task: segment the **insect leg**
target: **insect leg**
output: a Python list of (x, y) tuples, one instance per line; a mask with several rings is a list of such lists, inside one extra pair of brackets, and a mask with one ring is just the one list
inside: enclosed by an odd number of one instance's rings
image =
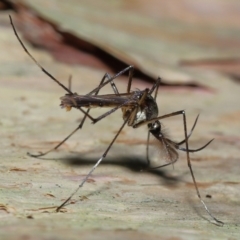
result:
[[(133, 74), (134, 70), (134, 66), (128, 66), (128, 67), (124, 69), (118, 73), (111, 77), (108, 73), (105, 74), (99, 86), (91, 91), (86, 95), (92, 95), (94, 92), (96, 96), (97, 95), (101, 88), (108, 84), (109, 83), (111, 83), (112, 88), (115, 94), (118, 95), (119, 95), (118, 89), (117, 88), (113, 80), (118, 77), (122, 75), (126, 72), (129, 71), (129, 79), (127, 91), (129, 93), (130, 91), (132, 79)], [(95, 123), (113, 112), (113, 109), (108, 112), (110, 113), (106, 113), (99, 117), (99, 119), (96, 119), (96, 120), (92, 122)], [(81, 123), (80, 124), (80, 128), (82, 127), (85, 121), (86, 117), (85, 115)], [(89, 113), (90, 109), (89, 110), (88, 108), (87, 113)], [(108, 78), (108, 79), (106, 82), (105, 79)], [(117, 106), (116, 111), (118, 108)]]
[[(152, 87), (150, 91), (149, 90), (149, 94), (152, 94), (155, 89), (154, 100), (156, 101), (158, 93), (158, 89), (160, 85), (161, 81), (161, 78), (159, 77)], [(150, 133), (149, 130), (147, 136), (146, 154), (147, 166), (151, 165), (150, 164), (149, 151)]]
[(134, 66), (129, 66), (127, 67), (118, 73), (113, 76), (109, 79), (100, 85), (96, 88), (92, 90), (92, 91), (85, 95), (91, 95), (99, 90), (104, 86), (111, 82), (111, 81), (124, 74), (125, 72), (130, 71), (132, 70), (130, 69), (134, 69)]
[(159, 76), (158, 78), (154, 84), (153, 85), (149, 92), (150, 96), (152, 94), (155, 89), (154, 101), (155, 100), (156, 100), (158, 92), (159, 87), (161, 82), (161, 78)]
[[(197, 149), (188, 149), (189, 152), (197, 152), (202, 150), (208, 146), (214, 139), (213, 139), (208, 142), (203, 146)], [(180, 146), (176, 144), (175, 147), (179, 150), (187, 152), (185, 151), (187, 151), (186, 148), (178, 147)]]
[[(43, 153), (37, 154), (32, 154), (28, 152), (27, 153), (28, 156), (35, 157), (37, 158), (45, 155), (57, 149), (66, 141), (78, 130), (79, 130), (81, 126), (80, 125), (72, 132), (58, 144), (53, 148)], [(83, 109), (79, 107), (78, 109), (86, 115), (84, 116), (88, 116), (92, 121), (95, 121), (95, 119), (91, 117), (88, 113), (89, 112), (84, 111)]]
[[(128, 103), (132, 102), (132, 99), (131, 99), (129, 100), (128, 100), (122, 104), (119, 105), (113, 108), (105, 113), (101, 115), (95, 119), (94, 120), (92, 123), (94, 124), (96, 123), (107, 116), (111, 114), (120, 108), (125, 107), (123, 106), (130, 104)], [(136, 102), (136, 106), (133, 108), (137, 108), (138, 104)], [(132, 115), (133, 114), (130, 114), (130, 118)]]
[(68, 88), (71, 92), (72, 84), (72, 75), (70, 75), (68, 79)]
[[(182, 151), (186, 151), (186, 148), (182, 148), (179, 146), (186, 142), (185, 138), (184, 140), (181, 141), (177, 143), (172, 141), (171, 142), (174, 146), (175, 144), (175, 148), (177, 148), (177, 149)], [(188, 149), (189, 152), (196, 152), (202, 150), (208, 146), (214, 139), (212, 139), (203, 146), (197, 149)], [(192, 134), (197, 122), (197, 121), (199, 117), (199, 113), (197, 117), (195, 120), (194, 124), (191, 129), (190, 133), (188, 135), (187, 139), (189, 139)]]
[(70, 94), (73, 94), (70, 89), (65, 86), (61, 83), (54, 77), (45, 69), (39, 64), (36, 60), (29, 52), (23, 43), (18, 35), (18, 34), (14, 26), (11, 16), (9, 14), (10, 22), (11, 23), (14, 33), (22, 47), (27, 54), (35, 63), (44, 73), (54, 81), (60, 86), (64, 89)]
[(35, 157), (37, 158), (45, 155), (57, 149), (66, 141), (79, 129), (79, 126), (65, 138), (57, 145), (53, 148), (43, 153), (37, 154), (32, 154), (28, 152), (27, 153), (28, 156)]
[[(182, 114), (183, 117), (184, 131), (185, 136), (186, 152), (188, 166), (190, 170), (191, 174), (195, 187), (198, 197), (203, 205), (205, 209), (211, 218), (215, 221), (217, 225), (223, 226), (224, 223), (213, 216), (209, 210), (205, 203), (201, 197), (200, 192), (197, 185), (191, 164), (189, 153), (188, 142), (187, 128), (186, 117), (185, 111), (181, 111), (177, 114)], [(173, 115), (171, 116), (177, 115), (173, 113)]]
[[(18, 34), (14, 26), (11, 16), (9, 14), (10, 22), (11, 23), (14, 33), (22, 47), (26, 53), (34, 62), (44, 73), (54, 81), (65, 90), (70, 94), (74, 95), (73, 94), (70, 89), (65, 86), (61, 83), (53, 76), (44, 68), (38, 63), (36, 59), (32, 56), (23, 43), (18, 35)], [(78, 109), (88, 117), (92, 120), (94, 119), (85, 111), (81, 108), (79, 107)]]
[[(28, 152), (27, 155), (31, 156), (32, 157), (37, 157), (35, 158), (43, 156), (57, 149), (66, 141), (77, 131), (81, 128), (81, 122), (78, 127), (65, 138), (61, 141), (58, 145), (51, 149), (46, 152), (38, 154), (32, 154)], [(130, 104), (128, 103), (132, 101), (131, 99), (129, 100), (128, 100), (122, 104), (117, 106), (109, 111), (108, 111), (105, 113), (101, 115), (97, 118), (96, 119), (92, 119), (92, 123), (94, 124), (96, 123), (107, 116), (111, 114), (120, 108), (124, 106)], [(87, 112), (86, 113), (87, 115)]]
[(134, 67), (133, 67), (129, 69), (129, 77), (127, 89), (127, 93), (130, 93), (132, 81), (134, 71)]
[[(199, 113), (195, 120), (194, 125), (193, 125), (191, 130), (189, 134), (188, 135), (188, 140), (192, 134), (194, 130), (199, 117)], [(181, 145), (181, 144), (185, 143), (186, 140), (185, 139), (177, 143), (177, 145)]]
[(71, 199), (78, 191), (84, 184), (88, 179), (97, 167), (101, 162), (107, 155), (109, 151), (116, 139), (119, 135), (126, 124), (129, 118), (129, 116), (124, 122), (119, 130), (111, 142), (108, 147), (105, 151), (103, 155), (101, 157), (96, 163), (85, 177), (81, 183), (71, 195), (56, 209), (57, 212), (68, 203)]
[(135, 128), (143, 125), (148, 123), (163, 119), (174, 116), (178, 115), (182, 115), (183, 117), (184, 132), (185, 138), (185, 143), (186, 147), (185, 152), (186, 150), (187, 163), (190, 171), (197, 195), (203, 205), (205, 209), (209, 215), (216, 223), (218, 225), (222, 226), (224, 223), (219, 220), (212, 215), (205, 203), (201, 197), (193, 171), (190, 159), (189, 152), (188, 141), (187, 126), (186, 119), (186, 115), (184, 110), (180, 110), (182, 111), (177, 111), (172, 113), (161, 116), (158, 117), (142, 123), (137, 124), (134, 126)]
[[(105, 74), (100, 82), (99, 86), (100, 86), (104, 83), (105, 79), (109, 79), (107, 80), (111, 79), (111, 78), (110, 74), (106, 73)], [(110, 83), (113, 90), (116, 95), (120, 95), (119, 94), (118, 90), (113, 80)], [(84, 116), (79, 126), (79, 128), (82, 128), (87, 116), (88, 115), (84, 115)], [(97, 95), (99, 92), (101, 88), (97, 90), (94, 95)], [(90, 111), (90, 107), (86, 112), (89, 113)]]
[(146, 153), (147, 166), (151, 165), (150, 164), (149, 151), (149, 145), (150, 137), (150, 133), (148, 130), (147, 138)]

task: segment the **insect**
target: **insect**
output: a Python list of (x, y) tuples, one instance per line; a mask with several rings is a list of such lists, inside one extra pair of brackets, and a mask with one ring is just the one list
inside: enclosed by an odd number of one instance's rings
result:
[[(133, 75), (134, 67), (130, 66), (111, 77), (107, 72), (103, 77), (98, 87), (94, 89), (86, 95), (78, 95), (77, 93), (73, 93), (70, 88), (65, 86), (61, 83), (38, 63), (32, 55), (28, 51), (19, 37), (12, 21), (11, 16), (9, 16), (14, 33), (22, 47), (28, 55), (50, 79), (54, 81), (67, 92), (64, 96), (60, 98), (61, 102), (60, 106), (68, 110), (75, 108), (81, 111), (85, 115), (76, 129), (72, 132), (55, 147), (46, 152), (38, 154), (27, 153), (30, 157), (41, 157), (58, 148), (77, 131), (83, 127), (86, 118), (89, 118), (94, 124), (111, 114), (120, 109), (122, 110), (123, 118), (123, 123), (105, 151), (72, 194), (55, 210), (58, 211), (65, 206), (78, 191), (83, 186), (90, 176), (106, 156), (125, 125), (135, 128), (145, 125), (148, 127), (147, 144), (147, 162), (150, 167), (149, 150), (149, 139), (151, 134), (159, 143), (159, 145), (164, 153), (167, 163), (154, 168), (158, 168), (163, 167), (175, 163), (178, 158), (178, 150), (186, 152), (187, 163), (193, 180), (197, 195), (210, 217), (214, 220), (217, 225), (223, 225), (223, 223), (213, 216), (202, 199), (195, 179), (191, 164), (189, 153), (200, 151), (209, 145), (212, 141), (212, 140), (200, 148), (196, 149), (189, 149), (188, 141), (196, 125), (198, 119), (198, 115), (189, 134), (187, 132), (187, 124), (185, 111), (181, 110), (164, 115), (158, 117), (158, 106), (156, 101), (158, 90), (161, 80), (159, 77), (150, 90), (148, 89), (131, 91), (131, 87)], [(175, 142), (170, 139), (164, 134), (160, 120), (168, 118), (176, 115), (181, 115), (183, 118), (184, 140), (179, 142)], [(116, 78), (126, 73), (129, 73), (129, 78), (126, 93), (119, 93), (114, 81)], [(94, 119), (90, 114), (90, 110), (94, 107), (111, 108), (103, 114)], [(98, 95), (100, 90), (109, 83), (111, 85), (114, 94)], [(180, 146), (185, 144), (185, 148)], [(87, 110), (82, 109), (87, 107)]]

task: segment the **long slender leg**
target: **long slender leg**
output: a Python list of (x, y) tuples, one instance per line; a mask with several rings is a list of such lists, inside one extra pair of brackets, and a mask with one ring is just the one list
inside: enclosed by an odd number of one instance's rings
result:
[[(156, 121), (162, 119), (178, 115), (182, 115), (183, 117), (184, 132), (185, 138), (186, 151), (187, 161), (188, 167), (189, 167), (192, 178), (197, 194), (197, 195), (204, 207), (207, 212), (211, 218), (215, 221), (217, 225), (221, 225), (225, 224), (213, 216), (207, 207), (205, 203), (201, 197), (197, 184), (195, 178), (192, 168), (189, 153), (188, 140), (187, 127), (185, 111), (183, 110), (180, 111), (177, 111), (172, 113), (161, 116), (158, 117), (149, 121), (146, 121), (144, 124), (148, 124), (147, 123)], [(138, 124), (133, 127), (138, 127), (144, 125), (141, 123)]]
[[(114, 112), (118, 109), (127, 104), (127, 103), (131, 100), (127, 101), (123, 104), (118, 106), (103, 114), (97, 118), (96, 119), (92, 118), (89, 114), (90, 109), (89, 109), (86, 111), (85, 111), (81, 108), (77, 108), (84, 113), (84, 116), (81, 122), (78, 127), (65, 138), (58, 144), (53, 148), (43, 153), (37, 154), (32, 154), (28, 152), (27, 154), (32, 157), (40, 157), (45, 155), (57, 149), (66, 141), (75, 133), (80, 129), (81, 129), (87, 116), (91, 119), (94, 124), (110, 114)], [(107, 83), (111, 83), (112, 88), (115, 94), (118, 95), (119, 93), (117, 88), (113, 80), (115, 78), (111, 78), (111, 77), (107, 72), (102, 79), (100, 83), (99, 88), (94, 92), (96, 96), (97, 95), (101, 88), (107, 84), (104, 84), (105, 79), (108, 78)], [(119, 76), (119, 74), (117, 74), (114, 76)]]
[[(83, 125), (86, 118), (87, 117), (90, 110), (89, 108), (84, 115), (84, 117), (78, 127), (65, 138), (58, 144), (53, 148), (43, 153), (37, 154), (32, 154), (28, 152), (27, 155), (31, 156), (32, 157), (40, 157), (45, 155), (57, 149), (65, 142), (76, 132), (80, 129), (81, 129)], [(107, 72), (102, 79), (100, 83), (100, 86), (103, 83), (106, 78), (110, 78), (109, 74)], [(116, 94), (119, 94), (116, 86), (112, 80), (111, 84), (113, 89)], [(71, 79), (72, 77), (70, 75), (69, 82), (69, 89), (71, 89)], [(100, 89), (94, 94), (97, 95)], [(96, 120), (92, 118), (91, 120), (94, 121)]]
[[(120, 108), (124, 107), (124, 106), (129, 104), (132, 100), (130, 100), (132, 99), (128, 100), (122, 104), (117, 106), (116, 107), (101, 115), (95, 119), (94, 120), (92, 123), (94, 124), (96, 123), (107, 116), (111, 114)], [(136, 109), (137, 107), (137, 102), (135, 107)], [(130, 116), (131, 118), (132, 114), (130, 114)]]
[[(61, 83), (54, 77), (44, 68), (38, 63), (36, 59), (32, 56), (23, 43), (18, 35), (18, 34), (14, 26), (11, 16), (9, 14), (10, 22), (11, 23), (14, 33), (22, 47), (26, 53), (34, 62), (43, 72), (60, 86), (70, 94), (73, 94), (71, 90), (71, 76), (69, 79), (69, 88), (68, 88)], [(26, 153), (30, 156), (35, 157), (39, 157), (44, 155), (50, 152), (55, 149), (56, 149), (61, 145), (71, 136), (78, 130), (76, 129), (66, 138), (59, 144), (54, 148), (50, 150), (45, 153), (40, 154), (36, 155), (35, 155), (28, 153)], [(78, 109), (85, 114), (85, 118), (88, 117), (92, 120), (94, 119), (86, 112), (81, 108)]]
[[(31, 54), (30, 54), (25, 46), (19, 37), (14, 26), (10, 15), (10, 21), (12, 25), (14, 32), (18, 40), (25, 51), (34, 62), (40, 67), (42, 71), (46, 74), (59, 85), (71, 94), (73, 94), (71, 91), (71, 83), (72, 78), (71, 74), (68, 81), (69, 85), (68, 88), (63, 85), (41, 66)], [(84, 117), (81, 122), (79, 126), (71, 133), (58, 144), (58, 145), (51, 149), (46, 152), (39, 154), (32, 154), (28, 152), (27, 154), (32, 157), (40, 157), (45, 155), (52, 151), (57, 149), (79, 129), (81, 129), (83, 125), (86, 118), (87, 117), (89, 117), (92, 121), (94, 120), (89, 114), (90, 109), (89, 108), (86, 112), (81, 108), (79, 108), (80, 111), (84, 113)], [(119, 93), (116, 86), (113, 81), (112, 79), (110, 82), (112, 87), (115, 94), (119, 94)], [(103, 83), (106, 78), (110, 79), (111, 77), (107, 72), (100, 83), (100, 85)], [(94, 94), (97, 95), (100, 89), (99, 87), (99, 90)]]
[(134, 71), (134, 67), (132, 66), (133, 67), (129, 69), (129, 79), (127, 89), (127, 93), (130, 93), (132, 82), (133, 75)]
[[(37, 154), (32, 154), (28, 152), (27, 151), (27, 155), (31, 156), (32, 157), (37, 157), (35, 158), (43, 156), (54, 150), (56, 150), (58, 148), (68, 139), (80, 128), (80, 124), (76, 129), (60, 142), (58, 145), (51, 149), (43, 153)], [(81, 108), (78, 108), (79, 110), (85, 114), (85, 116), (87, 116), (93, 121), (95, 121), (95, 119), (88, 114), (89, 113), (85, 111)]]
[[(199, 117), (199, 114), (198, 114), (193, 125), (189, 134), (188, 135), (188, 140), (192, 134), (194, 130)], [(185, 139), (177, 143), (177, 145), (181, 145), (181, 144), (185, 143), (186, 140)]]
[(187, 127), (185, 111), (182, 111), (184, 127), (184, 131), (186, 142), (185, 140), (186, 148), (186, 153), (188, 166), (190, 170), (191, 174), (195, 187), (198, 197), (202, 203), (205, 209), (208, 213), (211, 218), (214, 219), (217, 224), (222, 226), (224, 223), (219, 220), (212, 215), (205, 203), (202, 199), (200, 193), (200, 192), (197, 185), (193, 171), (191, 164), (188, 147), (188, 142)]
[[(102, 87), (103, 87), (109, 83), (110, 83), (113, 90), (116, 95), (119, 95), (119, 92), (113, 80), (119, 76), (123, 74), (128, 71), (129, 71), (129, 78), (127, 92), (128, 94), (130, 91), (132, 80), (132, 78), (134, 70), (134, 66), (129, 66), (118, 73), (116, 74), (112, 77), (107, 73), (105, 74), (98, 87), (93, 90), (86, 95), (92, 95), (94, 92), (96, 96), (97, 95)], [(80, 124), (80, 127), (81, 129), (85, 121), (86, 117), (86, 115), (85, 115)], [(89, 110), (88, 108), (87, 113), (89, 113), (90, 109)], [(105, 83), (105, 79), (108, 78), (108, 79)]]
[(68, 79), (68, 88), (71, 92), (72, 84), (72, 75), (70, 75)]
[(96, 92), (104, 86), (106, 85), (113, 80), (118, 77), (124, 74), (125, 72), (130, 71), (132, 70), (130, 69), (134, 69), (134, 66), (129, 66), (127, 67), (118, 73), (113, 76), (101, 85), (94, 89), (90, 92), (87, 94), (85, 95), (91, 95)]
[(163, 119), (174, 116), (181, 115), (181, 114), (183, 115), (185, 114), (184, 110), (180, 110), (180, 111), (173, 112), (169, 114), (164, 114), (166, 115), (159, 116), (155, 118), (153, 118), (144, 122), (141, 122), (133, 126), (133, 128), (137, 128), (143, 126), (143, 125), (147, 125), (149, 123), (155, 122), (155, 121)]
[[(179, 146), (186, 142), (186, 139), (183, 140), (179, 142), (176, 142), (169, 140), (175, 147), (176, 148), (179, 150), (184, 151), (186, 151), (186, 148), (182, 148)], [(214, 139), (211, 140), (201, 147), (197, 149), (188, 149), (189, 152), (196, 152), (202, 150), (208, 146)], [(197, 121), (199, 117), (199, 113), (197, 117), (195, 120), (194, 124), (191, 129), (190, 133), (188, 134), (187, 139), (189, 139), (193, 132), (195, 128)], [(161, 165), (160, 167), (162, 167)]]
[[(55, 150), (59, 147), (75, 133), (76, 131), (80, 129), (81, 125), (81, 123), (79, 126), (58, 144), (58, 145), (51, 149), (46, 152), (38, 154), (32, 154), (28, 152), (27, 154), (32, 157), (37, 157), (35, 158), (43, 156), (54, 150)], [(107, 116), (111, 114), (117, 110), (125, 105), (128, 105), (129, 102), (132, 101), (131, 99), (129, 100), (118, 106), (117, 106), (114, 108), (101, 115), (97, 118), (93, 119), (93, 122), (91, 123), (95, 124), (96, 123)]]
[[(147, 145), (146, 150), (146, 157), (148, 166), (149, 166), (151, 161), (150, 162), (149, 153), (149, 146), (150, 132), (148, 131)], [(177, 143), (172, 141), (170, 142), (179, 150), (186, 151), (186, 149), (182, 148), (181, 148), (178, 146), (186, 142), (186, 139), (183, 140)], [(196, 152), (201, 150), (208, 146), (213, 140), (212, 138), (212, 140), (208, 142), (208, 143), (201, 147), (202, 148), (191, 150), (193, 149), (188, 149), (190, 153), (191, 152)], [(199, 113), (197, 117), (198, 118), (196, 118), (194, 123), (189, 134), (188, 135), (188, 139), (189, 139), (193, 132), (195, 128), (197, 121), (199, 117)], [(160, 168), (164, 167), (171, 164), (173, 163), (167, 163), (169, 164), (165, 164), (157, 167), (153, 167), (155, 168), (153, 169)]]
[[(103, 77), (101, 81), (100, 82), (99, 86), (102, 86), (103, 82), (104, 84), (105, 79), (109, 79), (107, 80), (111, 79), (111, 78), (110, 74), (106, 73)], [(110, 83), (113, 90), (116, 95), (119, 95), (119, 92), (113, 80)], [(79, 126), (79, 128), (82, 128), (87, 116), (85, 114)], [(99, 92), (101, 88), (97, 90), (94, 95), (97, 95)], [(88, 114), (90, 111), (90, 107), (87, 111)]]
[(68, 203), (71, 199), (78, 191), (84, 184), (88, 179), (97, 167), (101, 162), (107, 155), (109, 151), (116, 139), (119, 135), (126, 124), (129, 118), (129, 116), (124, 122), (119, 130), (108, 147), (105, 151), (103, 155), (101, 157), (96, 163), (85, 177), (81, 183), (71, 195), (56, 209), (57, 212)]
[[(128, 67), (119, 72), (113, 76), (111, 77), (108, 73), (104, 75), (104, 76), (98, 87), (94, 89), (86, 95), (92, 95), (94, 92), (96, 96), (97, 95), (101, 88), (102, 88), (109, 83), (111, 83), (112, 88), (115, 94), (118, 95), (119, 93), (117, 88), (113, 80), (122, 75), (126, 72), (129, 71), (129, 78), (127, 90), (127, 93), (130, 93), (130, 91), (132, 80), (134, 70), (134, 66), (128, 66)], [(82, 126), (85, 120), (86, 119), (84, 119), (80, 125)], [(108, 78), (108, 79), (106, 82), (105, 79)], [(88, 113), (90, 110), (87, 111), (87, 112)], [(83, 117), (85, 118), (85, 116)]]
[[(34, 62), (44, 73), (60, 86), (70, 94), (73, 94), (70, 89), (65, 86), (61, 83), (53, 76), (44, 68), (38, 63), (36, 59), (32, 56), (23, 43), (18, 35), (13, 23), (11, 16), (9, 14), (10, 22), (11, 23), (14, 33), (22, 47), (26, 53)], [(92, 120), (94, 119), (85, 111), (81, 108), (78, 109), (82, 112), (88, 117)]]
[(57, 149), (66, 141), (76, 132), (81, 128), (79, 126), (65, 138), (57, 145), (53, 148), (43, 153), (37, 154), (32, 154), (28, 152), (27, 153), (28, 156), (35, 157), (37, 158), (45, 155)]
[[(87, 115), (90, 111), (90, 107), (86, 112), (88, 113), (86, 114), (85, 114), (81, 122), (77, 128), (68, 136), (60, 143), (55, 147), (44, 154), (44, 155), (52, 151), (57, 149), (59, 147), (68, 139), (79, 129), (81, 129), (86, 119)], [(113, 80), (110, 82), (113, 90), (116, 95), (120, 94), (119, 93), (117, 88)], [(109, 79), (107, 80), (111, 79), (111, 77), (107, 72), (103, 77), (99, 85), (100, 87), (104, 82), (107, 77)], [(101, 88), (99, 88), (99, 90), (95, 92), (94, 96), (95, 94), (96, 96), (99, 92)], [(43, 156), (42, 153), (40, 156)], [(70, 86), (69, 89), (71, 89)], [(38, 156), (39, 158), (39, 155), (37, 155)], [(31, 156), (33, 156), (32, 154)], [(71, 78), (70, 79), (71, 81)]]
[[(156, 101), (158, 93), (158, 90), (161, 82), (161, 78), (159, 77), (152, 87), (149, 92), (149, 94), (152, 94), (155, 89), (154, 100)], [(150, 133), (148, 130), (147, 137), (146, 153), (147, 166), (151, 165), (150, 164), (149, 151)]]
[[(169, 138), (168, 141), (173, 145), (174, 145), (175, 148), (179, 150), (187, 152), (186, 151), (188, 150), (185, 148), (183, 148), (179, 146), (186, 142), (186, 139), (183, 140), (179, 142), (175, 142), (170, 140)], [(214, 139), (211, 139), (211, 140), (201, 147), (197, 149), (188, 149), (189, 152), (196, 152), (202, 150), (208, 146)], [(195, 129), (196, 124), (199, 117), (199, 113), (197, 117), (195, 120), (194, 124), (191, 129), (190, 133), (188, 134), (187, 139), (189, 139), (192, 134), (194, 129)], [(160, 167), (164, 167), (162, 166), (164, 165), (160, 166)]]
[(149, 150), (150, 135), (150, 133), (148, 130), (147, 138), (146, 153), (147, 167), (150, 165)]
[(159, 76), (158, 78), (154, 84), (153, 85), (149, 92), (150, 96), (152, 94), (155, 89), (154, 101), (155, 100), (156, 100), (158, 92), (159, 87), (161, 82), (161, 78)]
[[(211, 140), (201, 147), (197, 149), (188, 149), (188, 152), (197, 152), (202, 150), (208, 146), (214, 139), (211, 139)], [(185, 151), (186, 153), (187, 149), (185, 148), (179, 147), (178, 143), (176, 146), (175, 144), (176, 149), (183, 151)]]
[(13, 23), (11, 16), (9, 14), (10, 22), (11, 23), (14, 33), (22, 47), (27, 54), (35, 63), (42, 71), (54, 81), (60, 86), (64, 89), (70, 94), (73, 94), (70, 89), (65, 86), (61, 83), (46, 70), (39, 64), (36, 60), (29, 52), (23, 43), (18, 35)]
[[(129, 71), (129, 78), (128, 82), (127, 93), (130, 93), (131, 86), (133, 74), (134, 72), (134, 66), (129, 66), (112, 77), (111, 78), (110, 74), (106, 73), (102, 79), (98, 87), (93, 90), (89, 93), (86, 95), (90, 95), (94, 93), (96, 93), (93, 95), (97, 95), (102, 87), (103, 87), (107, 84), (110, 83), (113, 90), (116, 95), (119, 95), (119, 92), (113, 80), (119, 76), (123, 74), (128, 71)], [(85, 115), (81, 123), (80, 124), (81, 127), (80, 128), (82, 127), (85, 121), (86, 117)], [(89, 113), (90, 109), (89, 110), (88, 108), (87, 113)], [(105, 82), (106, 77), (108, 80)]]

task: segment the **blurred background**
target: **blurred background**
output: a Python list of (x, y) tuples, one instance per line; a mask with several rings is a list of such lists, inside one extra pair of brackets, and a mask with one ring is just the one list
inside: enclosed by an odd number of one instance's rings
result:
[[(85, 239), (104, 238), (149, 239), (169, 238), (194, 239), (202, 239), (203, 234), (209, 239), (236, 239), (239, 233), (240, 179), (239, 175), (240, 117), (240, 2), (236, 0), (214, 0), (208, 1), (172, 0), (168, 1), (158, 0), (132, 0), (96, 1), (72, 0), (64, 1), (56, 0), (26, 1), (0, 1), (0, 40), (1, 52), (0, 56), (1, 132), (2, 140), (0, 145), (2, 189), (2, 200), (0, 212), (7, 222), (1, 222), (2, 236), (16, 239), (16, 232), (19, 238), (26, 235), (32, 240), (35, 233), (41, 240), (44, 228), (47, 237), (63, 238), (81, 236)], [(154, 172), (141, 172), (141, 165), (145, 160), (147, 128), (136, 129), (125, 128), (110, 151), (109, 156), (93, 175), (90, 182), (75, 197), (76, 204), (68, 206), (65, 214), (53, 214), (49, 206), (58, 205), (73, 191), (107, 147), (122, 124), (121, 111), (108, 117), (95, 125), (87, 122), (82, 130), (74, 136), (46, 161), (27, 157), (26, 152), (45, 151), (53, 147), (77, 126), (82, 116), (80, 112), (74, 111), (67, 113), (59, 107), (61, 97), (66, 93), (36, 66), (22, 48), (13, 32), (8, 15), (11, 15), (18, 33), (29, 51), (45, 69), (67, 86), (69, 77), (72, 76), (72, 91), (82, 95), (86, 94), (96, 87), (105, 73), (115, 74), (130, 65), (135, 65), (135, 71), (132, 90), (150, 88), (159, 76), (163, 79), (158, 94), (159, 116), (179, 110), (186, 110), (189, 131), (199, 113), (200, 117), (189, 144), (192, 149), (200, 147), (211, 139), (215, 139), (207, 148), (200, 152), (191, 155), (194, 172), (202, 195), (214, 216), (225, 222), (228, 227), (218, 228), (207, 221), (208, 217), (196, 195), (184, 154), (180, 154), (179, 160), (174, 166)], [(173, 140), (182, 140), (184, 135), (181, 116), (163, 120), (164, 127)], [(116, 79), (116, 84), (120, 92), (125, 92), (128, 80), (127, 74)], [(94, 109), (90, 112), (97, 117), (106, 110)], [(100, 93), (112, 93), (111, 87), (107, 86)], [(37, 219), (29, 224), (29, 218)], [(154, 157), (157, 151), (153, 151)]]

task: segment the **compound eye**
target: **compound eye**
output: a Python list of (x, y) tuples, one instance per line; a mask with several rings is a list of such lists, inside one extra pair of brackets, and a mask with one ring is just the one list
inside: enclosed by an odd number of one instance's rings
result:
[(149, 122), (148, 127), (150, 131), (152, 130), (156, 130), (161, 131), (161, 125), (159, 121), (155, 121), (154, 123), (150, 123)]
[(161, 129), (161, 125), (159, 121), (157, 121), (153, 124), (153, 128), (156, 130), (157, 129)]
[(158, 121), (156, 121), (155, 123), (154, 121), (153, 128), (152, 130), (156, 131), (160, 133), (161, 133), (161, 123)]

